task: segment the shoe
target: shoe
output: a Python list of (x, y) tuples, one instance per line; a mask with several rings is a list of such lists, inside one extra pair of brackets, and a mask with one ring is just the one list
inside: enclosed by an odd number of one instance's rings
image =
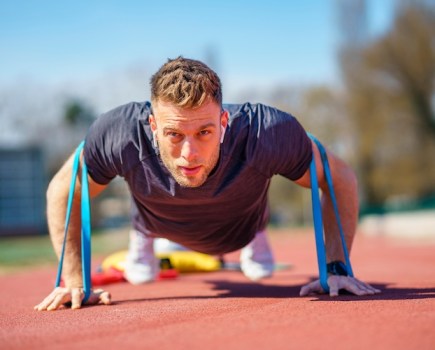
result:
[(188, 249), (183, 246), (179, 244), (164, 238), (156, 238), (154, 241), (154, 250), (157, 255), (160, 254), (170, 254), (171, 252), (180, 251), (187, 251)]
[(125, 264), (124, 275), (125, 279), (132, 284), (136, 285), (154, 281), (159, 272), (159, 262), (154, 253), (154, 238), (150, 237), (135, 230), (131, 230), (129, 237), (130, 238), (128, 251)]
[(274, 258), (267, 240), (265, 231), (259, 231), (250, 243), (241, 250), (240, 261), (241, 270), (247, 278), (253, 281), (258, 281), (272, 276), (274, 269)]

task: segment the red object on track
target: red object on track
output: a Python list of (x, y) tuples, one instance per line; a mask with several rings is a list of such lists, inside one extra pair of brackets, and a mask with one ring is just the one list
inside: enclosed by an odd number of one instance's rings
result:
[(123, 282), (126, 280), (125, 279), (122, 272), (116, 269), (112, 268), (108, 271), (93, 273), (91, 276), (92, 287), (105, 285), (119, 282)]
[[(123, 272), (118, 270), (114, 268), (110, 268), (110, 270), (102, 272), (96, 272), (91, 275), (91, 281), (93, 287), (106, 285), (115, 283), (124, 282), (126, 281), (123, 275)], [(157, 277), (157, 281), (164, 280), (170, 280), (174, 279), (178, 277), (178, 272), (174, 269), (162, 269)]]
[(163, 269), (165, 270), (161, 270), (158, 277), (158, 280), (161, 280), (174, 279), (178, 277), (178, 271), (174, 269)]

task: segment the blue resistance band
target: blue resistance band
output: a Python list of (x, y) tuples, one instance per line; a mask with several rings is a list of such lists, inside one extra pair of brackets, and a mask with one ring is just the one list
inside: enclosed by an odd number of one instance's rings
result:
[[(314, 154), (310, 166), (311, 193), (312, 197), (312, 205), (315, 237), (320, 284), (327, 294), (329, 291), (329, 287), (327, 283), (328, 276), (324, 238), (324, 228), (320, 200), (315, 158)], [(334, 190), (332, 180), (327, 154), (325, 149), (323, 146), (313, 135), (309, 134), (309, 137), (315, 142), (320, 153), (324, 172), (333, 206), (335, 216), (339, 230), (343, 253), (344, 253), (346, 269), (349, 276), (353, 277), (353, 272), (345, 239), (344, 233), (339, 214), (338, 207)]]
[[(82, 168), (81, 193), (81, 243), (82, 265), (82, 270), (84, 297), (82, 301), (82, 305), (87, 301), (91, 293), (92, 286), (91, 283), (91, 221), (90, 206), (89, 187), (87, 173), (87, 166), (83, 157)], [(72, 174), (65, 221), (63, 245), (59, 261), (57, 276), (55, 284), (55, 288), (60, 285), (63, 265), (64, 256), (71, 213), (76, 181), (80, 164), (80, 154), (84, 146), (84, 140), (77, 148), (74, 156)]]

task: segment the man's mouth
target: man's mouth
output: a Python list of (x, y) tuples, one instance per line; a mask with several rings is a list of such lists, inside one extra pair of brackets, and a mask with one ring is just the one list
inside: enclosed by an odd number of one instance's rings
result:
[(183, 174), (183, 175), (188, 176), (193, 176), (197, 174), (200, 171), (201, 167), (201, 166), (190, 167), (186, 167), (180, 166), (179, 168)]

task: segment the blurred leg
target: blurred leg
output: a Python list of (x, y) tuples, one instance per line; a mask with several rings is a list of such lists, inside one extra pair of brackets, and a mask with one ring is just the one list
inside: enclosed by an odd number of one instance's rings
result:
[(132, 229), (130, 232), (130, 236), (129, 247), (125, 265), (124, 276), (128, 282), (134, 285), (154, 281), (159, 271), (159, 263), (154, 253), (154, 238), (147, 235), (136, 230)]
[(265, 231), (260, 231), (250, 243), (241, 250), (240, 260), (241, 264), (241, 269), (245, 276), (251, 280), (256, 281), (273, 276), (272, 275), (274, 270), (274, 260), (272, 252), (269, 245)]

